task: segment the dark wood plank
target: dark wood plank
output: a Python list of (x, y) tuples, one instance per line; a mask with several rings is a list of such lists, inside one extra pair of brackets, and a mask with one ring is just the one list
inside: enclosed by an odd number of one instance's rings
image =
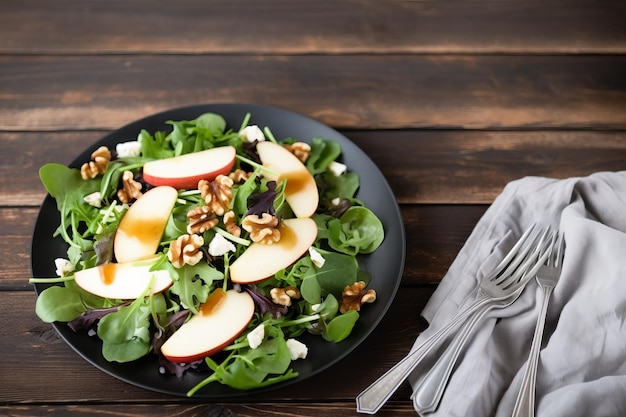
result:
[(409, 204), (490, 204), (508, 182), (527, 176), (541, 176), (553, 178), (563, 178), (585, 176), (600, 171), (617, 171), (626, 169), (626, 131), (572, 131), (415, 131), (349, 132), (345, 133), (365, 151), (380, 168), (394, 191), (399, 202)]
[(0, 130), (60, 130), (113, 129), (144, 116), (174, 107), (209, 102), (252, 102), (283, 107), (311, 116), (336, 128), (356, 129), (443, 128), (488, 129), (626, 129), (626, 85), (626, 56), (424, 56), (420, 55), (274, 56), (193, 56), (0, 56), (0, 105), (5, 109), (0, 116)]
[[(405, 204), (490, 204), (508, 182), (528, 175), (561, 178), (586, 175), (603, 170), (614, 171), (626, 169), (626, 131), (537, 131), (521, 132), (499, 131), (431, 131), (426, 130), (386, 131), (343, 131), (343, 133), (365, 151), (377, 165), (388, 181), (399, 202)], [(0, 145), (4, 152), (0, 153), (0, 206), (39, 206), (46, 194), (38, 176), (39, 167), (48, 162), (68, 164), (85, 149), (104, 136), (106, 132), (0, 132)]]
[[(407, 238), (407, 259), (404, 280), (404, 285), (419, 285), (439, 282), (454, 259), (476, 223), (487, 207), (482, 205), (456, 206), (403, 206), (402, 210)], [(27, 282), (30, 277), (31, 253), (31, 241), (38, 209), (34, 208), (0, 208), (0, 253), (9, 253), (13, 255), (0, 257), (0, 268), (3, 272), (0, 276), (0, 289), (21, 290), (29, 290), (33, 287)]]
[[(34, 313), (35, 293), (22, 291), (3, 291), (2, 337), (0, 341), (0, 353), (3, 358), (3, 365), (0, 369), (0, 404), (49, 403), (52, 398), (55, 403), (95, 402), (102, 403), (121, 403), (129, 401), (170, 402), (183, 399), (155, 393), (124, 383), (102, 372), (82, 359), (63, 342), (49, 324), (40, 322)], [(276, 402), (316, 402), (322, 399), (329, 401), (352, 401), (359, 392), (408, 352), (418, 334), (426, 327), (419, 314), (430, 296), (434, 287), (401, 289), (384, 320), (366, 341), (343, 360), (328, 370), (301, 382), (290, 386), (287, 393), (282, 390), (240, 397), (232, 400), (238, 403)], [(408, 400), (409, 388), (406, 384), (393, 398)]]
[(100, 2), (72, 0), (49, 2), (38, 0), (23, 0), (4, 4), (0, 20), (0, 53), (84, 53), (262, 53), (266, 54), (371, 53), (577, 53), (623, 53), (626, 49), (626, 31), (623, 24), (626, 7), (621, 1), (492, 1), (447, 1), (443, 2), (362, 0), (358, 1), (293, 1), (277, 0), (258, 2), (252, 1), (208, 2), (200, 0), (171, 2), (146, 0)]
[[(265, 403), (243, 404), (218, 403), (206, 404), (160, 404), (156, 407), (154, 404), (144, 405), (127, 404), (121, 405), (49, 405), (39, 406), (25, 405), (0, 407), (0, 414), (15, 417), (30, 417), (34, 416), (63, 417), (88, 416), (93, 417), (128, 417), (149, 415), (153, 417), (253, 417), (302, 417), (306, 416), (317, 417), (333, 417), (358, 416), (353, 402), (325, 402), (322, 407), (318, 404), (291, 402), (288, 403)], [(406, 416), (413, 417), (418, 416), (409, 401), (390, 401), (376, 415), (380, 417), (399, 417)]]

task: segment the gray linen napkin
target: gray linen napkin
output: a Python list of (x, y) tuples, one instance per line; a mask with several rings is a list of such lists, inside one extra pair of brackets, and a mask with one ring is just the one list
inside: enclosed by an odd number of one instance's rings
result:
[[(480, 220), (421, 314), (431, 325), (415, 340), (417, 346), (434, 332), (445, 325), (458, 309), (469, 301), (468, 296), (488, 268), (497, 262), (529, 225), (535, 222), (542, 226), (550, 225), (565, 234), (566, 248), (561, 278), (553, 293), (549, 306), (537, 377), (537, 416), (626, 416), (626, 171), (597, 173), (587, 177), (559, 180), (536, 177), (528, 177), (509, 183)], [(542, 293), (533, 279), (516, 302), (505, 309), (493, 311), (479, 326), (458, 362), (438, 409), (430, 415), (451, 417), (456, 416), (510, 416), (522, 381)], [(427, 372), (429, 363), (425, 362), (408, 378), (413, 386)]]

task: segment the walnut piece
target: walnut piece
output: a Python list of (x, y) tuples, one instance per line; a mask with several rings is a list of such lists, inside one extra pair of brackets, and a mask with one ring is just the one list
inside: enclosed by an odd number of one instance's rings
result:
[(219, 220), (209, 206), (199, 206), (188, 211), (187, 216), (189, 222), (187, 226), (187, 232), (190, 234), (201, 234), (214, 227), (219, 223)]
[(241, 237), (241, 228), (236, 224), (235, 219), (235, 214), (233, 210), (226, 212), (223, 217), (223, 222), (228, 233), (229, 233), (237, 237)]
[(365, 290), (365, 282), (359, 281), (351, 285), (345, 287), (342, 294), (342, 301), (339, 312), (344, 313), (350, 310), (360, 311), (362, 304), (367, 303), (373, 303), (376, 299), (376, 292), (372, 289)]
[(242, 183), (246, 181), (251, 175), (251, 173), (249, 173), (241, 169), (236, 169), (236, 170), (232, 172), (227, 176), (232, 179), (234, 183)]
[(233, 180), (227, 176), (219, 174), (213, 181), (199, 180), (198, 187), (202, 197), (215, 214), (221, 216), (229, 209), (233, 194), (232, 190)]
[(92, 161), (83, 164), (80, 170), (82, 179), (86, 180), (97, 177), (99, 175), (104, 173), (108, 164), (111, 159), (111, 152), (106, 146), (102, 146), (97, 149), (91, 154)]
[(297, 287), (289, 286), (287, 287), (278, 287), (270, 289), (270, 295), (274, 303), (285, 306), (291, 306), (292, 302), (292, 299), (298, 299), (301, 297), (301, 293)]
[(285, 145), (285, 148), (295, 155), (300, 161), (304, 163), (307, 159), (310, 153), (311, 149), (310, 145), (306, 143), (302, 142), (297, 142)]
[(134, 180), (134, 176), (132, 172), (127, 170), (123, 172), (122, 177), (122, 188), (118, 190), (117, 195), (120, 201), (124, 204), (128, 204), (133, 200), (139, 198), (142, 194), (142, 184)]
[(281, 234), (278, 228), (279, 224), (278, 218), (268, 213), (263, 213), (261, 217), (254, 214), (245, 217), (242, 222), (242, 227), (250, 233), (250, 239), (254, 242), (266, 244), (272, 244), (279, 241)]
[(180, 236), (174, 241), (170, 245), (167, 255), (173, 266), (180, 269), (184, 264), (195, 265), (202, 259), (203, 254), (200, 250), (204, 243), (203, 236), (192, 234), (191, 235), (185, 234)]

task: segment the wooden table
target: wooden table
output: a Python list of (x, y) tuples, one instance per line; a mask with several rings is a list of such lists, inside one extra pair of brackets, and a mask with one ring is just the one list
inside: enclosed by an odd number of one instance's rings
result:
[[(462, 2), (391, 1), (208, 1), (204, 0), (168, 1), (19, 0), (0, 3), (0, 204), (1, 226), (0, 291), (0, 415), (21, 416), (115, 415), (134, 416), (356, 416), (354, 397), (406, 353), (424, 325), (420, 312), (482, 214), (508, 181), (532, 175), (560, 178), (626, 168), (626, 3), (619, 1), (484, 1)], [(391, 309), (371, 337), (344, 360), (323, 373), (279, 391), (229, 400), (211, 402), (160, 395), (116, 380), (85, 362), (34, 314), (35, 294), (29, 283), (31, 235), (45, 191), (38, 178), (38, 168), (46, 162), (70, 163), (77, 154), (107, 133), (133, 120), (167, 109), (194, 104), (227, 102), (256, 103), (286, 108), (310, 116), (341, 131), (368, 154), (385, 175), (400, 203), (407, 234), (407, 262), (401, 288)], [(379, 415), (415, 415), (409, 401), (410, 387), (404, 384)]]

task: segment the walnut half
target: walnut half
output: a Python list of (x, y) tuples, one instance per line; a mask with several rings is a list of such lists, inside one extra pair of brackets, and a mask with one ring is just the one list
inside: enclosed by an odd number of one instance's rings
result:
[(198, 187), (202, 197), (215, 214), (222, 216), (229, 209), (233, 194), (232, 188), (233, 180), (227, 176), (219, 174), (213, 181), (199, 180)]
[(286, 146), (284, 147), (297, 157), (303, 164), (307, 160), (311, 150), (311, 146), (309, 144), (302, 142), (294, 142), (296, 143), (284, 145)]
[(204, 240), (202, 236), (193, 234), (191, 235), (185, 234), (180, 236), (176, 240), (171, 243), (167, 254), (169, 261), (177, 268), (181, 268), (184, 264), (195, 265), (202, 259), (203, 254), (200, 250), (204, 243)]
[(351, 285), (345, 287), (342, 294), (342, 303), (340, 307), (340, 312), (344, 313), (350, 310), (360, 311), (362, 304), (367, 303), (373, 303), (376, 299), (376, 292), (372, 289), (365, 290), (365, 282), (359, 281)]
[(292, 306), (292, 299), (298, 299), (301, 297), (301, 293), (297, 287), (289, 286), (287, 287), (276, 287), (271, 289), (270, 295), (274, 303), (285, 306)]
[(86, 163), (82, 165), (80, 170), (82, 179), (86, 180), (97, 177), (99, 175), (104, 173), (111, 158), (111, 152), (106, 146), (102, 146), (97, 149), (91, 154), (92, 161)]
[(220, 222), (209, 206), (199, 206), (188, 211), (187, 216), (189, 222), (187, 226), (187, 232), (190, 234), (201, 234), (214, 227)]
[(133, 200), (139, 198), (142, 194), (142, 184), (134, 180), (134, 176), (132, 172), (127, 170), (123, 172), (122, 177), (122, 188), (118, 190), (117, 195), (120, 201), (124, 204), (128, 204)]
[(263, 213), (261, 217), (254, 214), (245, 217), (242, 222), (242, 227), (250, 233), (250, 238), (253, 242), (257, 242), (265, 244), (272, 244), (279, 241), (281, 234), (278, 228), (279, 224), (278, 218), (268, 213)]

